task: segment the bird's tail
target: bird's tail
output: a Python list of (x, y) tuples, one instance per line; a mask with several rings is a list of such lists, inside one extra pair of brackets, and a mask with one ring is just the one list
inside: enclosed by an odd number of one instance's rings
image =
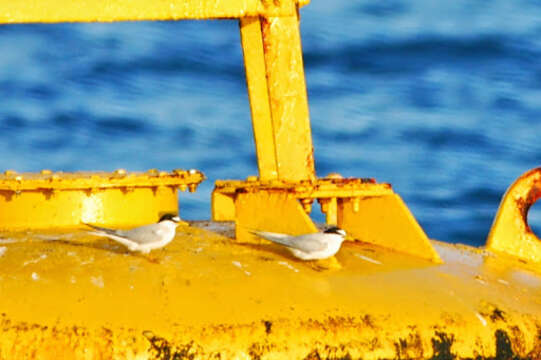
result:
[(254, 230), (247, 230), (252, 234), (262, 238), (282, 245), (288, 246), (292, 245), (285, 239), (289, 237), (288, 235), (284, 234), (270, 232)]
[(85, 225), (98, 231), (100, 232), (92, 232), (93, 234), (102, 235), (105, 233), (105, 234), (112, 235), (118, 235), (118, 234), (117, 230), (101, 227), (87, 223), (83, 222), (81, 222)]
[(125, 246), (132, 251), (136, 251), (138, 244), (130, 240), (123, 237), (119, 234), (117, 230), (105, 228), (89, 224), (82, 222), (91, 228), (95, 229), (97, 231), (89, 231), (90, 234), (101, 236), (105, 236), (112, 240)]

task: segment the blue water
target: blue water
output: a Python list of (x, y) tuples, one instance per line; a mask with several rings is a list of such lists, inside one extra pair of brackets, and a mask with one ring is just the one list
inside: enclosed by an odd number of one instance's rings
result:
[[(372, 177), (391, 184), (404, 199), (430, 237), (452, 242), (483, 244), (502, 195), (509, 184), (523, 172), (541, 164), (541, 15), (541, 1), (525, 0), (505, 1), (457, 0), (452, 2), (384, 0), (350, 1), (316, 0), (301, 10), (301, 28), (318, 176), (337, 171), (345, 176)], [(209, 177), (196, 194), (181, 194), (181, 215), (188, 219), (209, 219), (209, 196), (215, 179), (242, 179), (257, 172), (237, 21), (187, 21), (102, 24), (15, 25), (0, 26), (0, 170), (37, 171), (43, 168), (66, 171), (86, 170), (198, 168)], [(541, 223), (541, 211), (535, 210), (529, 215), (533, 223)]]

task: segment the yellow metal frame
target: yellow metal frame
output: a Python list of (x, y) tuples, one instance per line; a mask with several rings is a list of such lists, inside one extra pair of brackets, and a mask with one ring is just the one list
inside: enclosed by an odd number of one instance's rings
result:
[[(212, 196), (212, 215), (215, 220), (235, 220), (238, 226), (237, 233), (238, 241), (249, 241), (245, 226), (262, 228), (266, 230), (296, 233), (315, 231), (316, 227), (307, 215), (312, 202), (317, 198), (327, 216), (327, 222), (340, 225), (353, 236), (363, 240), (437, 262), (441, 261), (425, 234), (398, 195), (389, 189), (381, 192), (382, 185), (365, 183), (360, 179), (338, 180), (323, 193), (319, 189), (328, 185), (328, 179), (316, 179), (299, 25), (299, 7), (307, 4), (308, 0), (219, 0), (210, 2), (198, 0), (101, 0), (89, 1), (67, 0), (14, 0), (0, 3), (0, 23), (43, 22), (64, 22), (238, 18), (246, 71), (247, 83), (260, 178), (250, 182), (238, 182), (228, 187), (217, 184)], [(119, 193), (118, 198), (111, 202), (100, 201), (109, 208), (107, 216), (120, 210), (114, 203), (122, 203), (123, 193)], [(66, 193), (67, 199), (61, 202), (67, 207), (74, 198)], [(267, 186), (267, 182), (283, 182), (286, 186)], [(287, 225), (280, 224), (277, 214), (289, 220)], [(139, 201), (147, 204), (146, 196), (141, 191)], [(299, 190), (307, 186), (311, 191), (308, 195)], [(72, 219), (53, 223), (74, 223)], [(238, 194), (249, 189), (250, 195)], [(255, 211), (260, 221), (253, 221)], [(20, 223), (30, 227), (30, 220)], [(99, 217), (105, 221), (105, 211)], [(116, 219), (113, 223), (129, 221)], [(47, 223), (45, 216), (42, 223)]]
[(280, 17), (265, 15), (241, 18), (240, 27), (258, 162), (259, 178), (251, 177), (245, 181), (217, 181), (212, 197), (212, 217), (214, 221), (236, 220), (236, 240), (243, 242), (256, 242), (248, 230), (259, 229), (296, 234), (318, 231), (309, 216), (312, 202), (317, 199), (326, 215), (328, 224), (337, 224), (345, 229), (352, 237), (436, 262), (442, 261), (420, 226), (399, 196), (392, 191), (389, 185), (363, 181), (363, 179), (341, 179), (339, 175), (324, 179), (316, 178), (299, 28), (299, 17), (296, 13)]

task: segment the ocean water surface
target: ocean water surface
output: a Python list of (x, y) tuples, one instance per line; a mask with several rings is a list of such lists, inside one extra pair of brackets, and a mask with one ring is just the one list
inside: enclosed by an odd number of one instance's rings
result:
[[(390, 0), (338, 1), (315, 0), (301, 10), (301, 27), (317, 172), (320, 177), (335, 171), (345, 176), (370, 177), (393, 184), (430, 237), (451, 242), (483, 245), (504, 191), (522, 172), (541, 165), (541, 16), (541, 1), (527, 0), (503, 1), (459, 0), (452, 2)], [(196, 193), (180, 195), (181, 215), (188, 220), (210, 218), (210, 195), (215, 179), (241, 179), (257, 173), (255, 153), (237, 21), (225, 21), (131, 22), (108, 24), (0, 25), (0, 170), (35, 171), (45, 168), (62, 171), (126, 169), (132, 171), (181, 168), (202, 170), (209, 178)], [(529, 216), (534, 229), (541, 228), (541, 209), (534, 207)]]

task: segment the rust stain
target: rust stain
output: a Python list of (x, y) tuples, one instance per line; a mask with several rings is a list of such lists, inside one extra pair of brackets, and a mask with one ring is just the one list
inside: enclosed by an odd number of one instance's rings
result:
[(525, 231), (529, 233), (533, 233), (529, 225), (527, 217), (529, 211), (531, 207), (541, 196), (541, 179), (535, 181), (525, 197), (518, 197), (515, 201), (517, 208), (520, 213), (525, 225)]
[(315, 178), (315, 170), (314, 153), (314, 149), (312, 145), (311, 148), (307, 155), (306, 160), (305, 166), (311, 176), (309, 177), (314, 178)]
[[(270, 53), (271, 45), (270, 41), (269, 40), (270, 36), (269, 31), (270, 33), (270, 21), (268, 17), (260, 17), (261, 23), (261, 30), (263, 42), (264, 55), (266, 60)], [(266, 76), (268, 80), (268, 72)]]
[(265, 327), (265, 332), (268, 336), (271, 333), (272, 329), (272, 322), (267, 320), (264, 320), (263, 323)]
[[(228, 341), (224, 342), (221, 348), (210, 351), (202, 344), (193, 339), (186, 341), (171, 341), (149, 330), (142, 331), (142, 336), (148, 340), (147, 356), (151, 359), (167, 360), (178, 359), (224, 359), (244, 353), (254, 360), (260, 360), (269, 357), (287, 358), (287, 352), (295, 349), (295, 344), (288, 350), (289, 345), (281, 338), (271, 338), (273, 323), (269, 320), (263, 320), (259, 325), (255, 323), (246, 326), (264, 327), (263, 336), (252, 336), (252, 342), (247, 343), (245, 348), (231, 352)], [(326, 321), (308, 320), (301, 325), (299, 336), (303, 336), (316, 329), (337, 334), (339, 339), (341, 333), (356, 328), (360, 331), (374, 330), (376, 334), (370, 343), (352, 343), (350, 339), (331, 344), (316, 336), (303, 345), (313, 344), (301, 358), (309, 360), (341, 360), (363, 358), (359, 351), (376, 351), (385, 348), (394, 335), (385, 331), (385, 324), (375, 325), (375, 320), (370, 314), (358, 318), (350, 317), (329, 317)], [(2, 314), (1, 327), (4, 333), (14, 331), (20, 336), (27, 334), (35, 337), (38, 342), (35, 346), (47, 348), (58, 346), (67, 346), (62, 353), (80, 354), (84, 353), (85, 342), (77, 339), (90, 339), (94, 336), (101, 341), (92, 342), (97, 358), (113, 358), (113, 354), (119, 354), (119, 348), (130, 353), (128, 344), (120, 345), (113, 341), (118, 335), (114, 329), (103, 327), (93, 334), (87, 328), (75, 326), (63, 328), (50, 327), (22, 322), (13, 324), (6, 315)], [(462, 339), (460, 334), (436, 329), (429, 341), (430, 347), (423, 346), (423, 334), (416, 325), (407, 326), (409, 333), (392, 341), (394, 355), (383, 360), (397, 359), (464, 360), (474, 360), (460, 355), (455, 347)], [(524, 340), (524, 334), (518, 326), (511, 326), (507, 329), (499, 328), (493, 333), (494, 356), (475, 355), (475, 360), (541, 360), (541, 326), (538, 325), (536, 339), (529, 349)], [(235, 332), (238, 327), (224, 324), (210, 327), (203, 332), (210, 330), (217, 336), (221, 333)], [(31, 358), (39, 358), (39, 352), (23, 349), (27, 355), (34, 354)], [(475, 354), (483, 354), (483, 349), (473, 349)], [(24, 354), (19, 351), (18, 356)], [(379, 320), (386, 322), (385, 318)]]
[(397, 359), (419, 359), (423, 358), (423, 348), (422, 339), (420, 335), (415, 326), (412, 326), (412, 332), (405, 338), (401, 338), (396, 342), (394, 343), (396, 355)]
[(451, 348), (455, 340), (454, 334), (449, 335), (443, 332), (436, 332), (434, 337), (431, 340), (432, 345), (433, 349), (433, 355), (430, 360), (448, 360), (455, 359), (456, 355), (451, 352)]
[(316, 191), (325, 189), (330, 191), (332, 190), (341, 191), (366, 189), (367, 190), (374, 190), (371, 185), (377, 186), (377, 189), (382, 189), (389, 190), (393, 188), (390, 183), (377, 183), (374, 178), (320, 178), (318, 179), (305, 179), (298, 181), (294, 181), (274, 180), (270, 182), (257, 180), (245, 181), (232, 180), (230, 181), (216, 181), (215, 186), (215, 190), (235, 193), (243, 193), (264, 190), (273, 190), (285, 192), (297, 192)]
[(193, 360), (204, 354), (203, 349), (192, 341), (185, 344), (176, 345), (171, 343), (164, 338), (157, 336), (151, 331), (143, 331), (143, 336), (147, 338), (150, 343), (150, 347), (149, 351), (155, 360), (186, 359)]
[(483, 301), (479, 304), (479, 308), (478, 310), (480, 314), (484, 317), (489, 319), (493, 322), (501, 321), (506, 322), (506, 318), (507, 318), (506, 312), (497, 306), (489, 302)]
[(487, 240), (487, 248), (509, 254), (519, 259), (536, 263), (541, 262), (541, 244), (538, 237), (532, 230), (528, 222), (528, 213), (532, 205), (541, 198), (541, 167), (526, 172), (517, 179), (508, 189), (502, 200)]

